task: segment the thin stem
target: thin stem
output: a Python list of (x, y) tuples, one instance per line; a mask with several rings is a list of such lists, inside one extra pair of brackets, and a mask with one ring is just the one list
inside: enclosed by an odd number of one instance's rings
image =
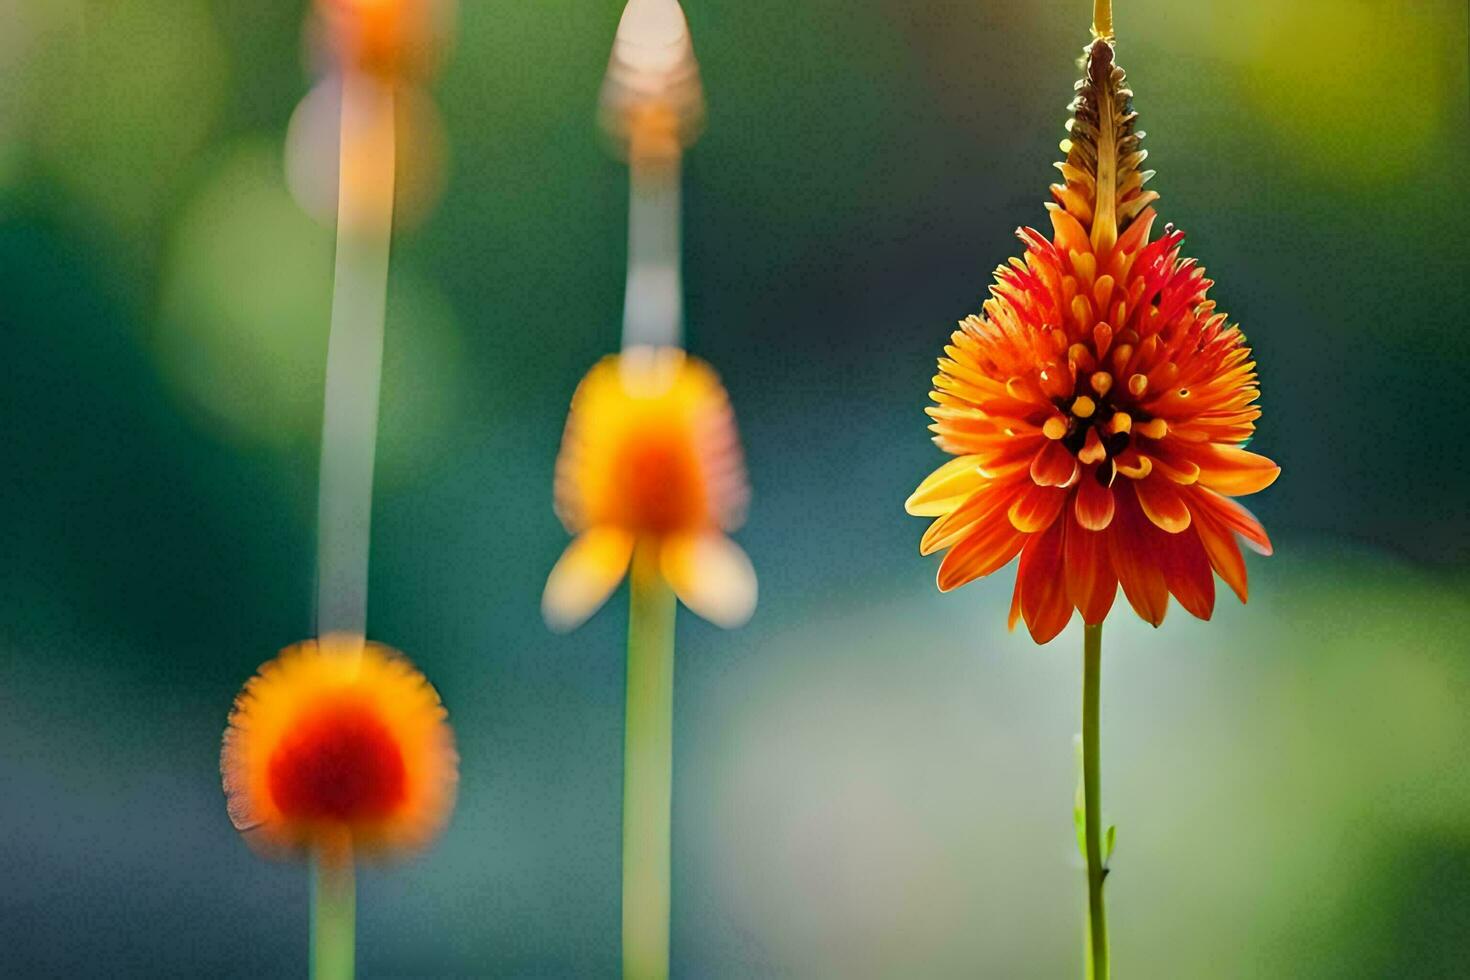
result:
[(1094, 0), (1093, 29), (1094, 35), (1100, 38), (1111, 39), (1113, 35), (1112, 4), (1110, 0)]
[(328, 857), (318, 853), (312, 859), (312, 910), (310, 951), (312, 980), (352, 980), (355, 967), (355, 875), (351, 858)]
[(1086, 625), (1084, 635), (1084, 666), (1082, 738), (1084, 815), (1089, 917), (1088, 924), (1087, 976), (1093, 980), (1107, 980), (1109, 973), (1108, 939), (1102, 887), (1106, 876), (1100, 829), (1100, 785), (1099, 702), (1102, 625)]
[(332, 314), (328, 345), (319, 492), (318, 543), (318, 632), (365, 635), (372, 488), (377, 428), (395, 173), (394, 95), (390, 82), (350, 72), (342, 77), (338, 218)]
[(657, 547), (640, 543), (633, 559), (628, 640), (624, 770), (622, 932), (624, 977), (630, 980), (662, 980), (668, 976), (671, 888), (672, 708), (673, 689), (675, 598), (659, 572)]
[(634, 346), (680, 346), (682, 339), (682, 295), (680, 241), (680, 199), (681, 161), (676, 149), (673, 153), (651, 154), (636, 152), (630, 155), (630, 187), (628, 264), (623, 337), (623, 348)]

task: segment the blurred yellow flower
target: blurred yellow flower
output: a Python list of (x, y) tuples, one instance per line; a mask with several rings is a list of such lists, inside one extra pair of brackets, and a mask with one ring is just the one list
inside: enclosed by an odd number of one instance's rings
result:
[(543, 614), (551, 627), (564, 630), (578, 626), (601, 606), (625, 576), (636, 548), (655, 550), (659, 572), (687, 607), (717, 625), (734, 628), (753, 613), (757, 592), (755, 573), (745, 553), (725, 535), (742, 523), (748, 495), (743, 459), (728, 397), (712, 367), (676, 348), (636, 347), (598, 362), (581, 382), (573, 398), (555, 472), (555, 507), (568, 531), (577, 535), (550, 573), (543, 598)]

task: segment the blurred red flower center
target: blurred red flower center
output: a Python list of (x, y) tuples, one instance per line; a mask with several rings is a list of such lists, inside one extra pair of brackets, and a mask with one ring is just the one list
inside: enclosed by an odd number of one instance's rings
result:
[(618, 484), (617, 506), (622, 509), (621, 524), (645, 533), (664, 534), (700, 525), (705, 513), (703, 480), (694, 448), (681, 432), (650, 428), (633, 433), (617, 454), (614, 479)]
[(277, 808), (288, 818), (352, 821), (385, 817), (405, 798), (406, 776), (403, 755), (389, 730), (368, 706), (348, 700), (317, 709), (302, 718), (274, 752), (269, 763), (269, 787)]

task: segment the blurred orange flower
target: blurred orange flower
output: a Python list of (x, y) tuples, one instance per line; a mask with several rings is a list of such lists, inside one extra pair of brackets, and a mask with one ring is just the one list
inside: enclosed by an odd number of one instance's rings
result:
[(1215, 604), (1212, 569), (1245, 601), (1248, 579), (1236, 536), (1265, 555), (1272, 546), (1254, 516), (1229, 497), (1260, 491), (1280, 474), (1273, 461), (1244, 449), (1260, 414), (1255, 366), (1243, 335), (1205, 296), (1212, 283), (1193, 259), (1180, 258), (1183, 234), (1169, 227), (1151, 242), (1156, 194), (1147, 190), (1130, 92), (1107, 39), (1098, 39), (1088, 49), (1060, 169), (1065, 181), (1052, 187), (1051, 237), (1023, 228), (1024, 257), (999, 268), (982, 314), (962, 321), (940, 361), (929, 412), (937, 446), (956, 457), (925, 479), (905, 504), (909, 514), (936, 518), (922, 538), (923, 555), (949, 548), (938, 570), (938, 587), (944, 592), (996, 571), (1020, 554), (1009, 625), (1023, 618), (1035, 641), (1045, 643), (1064, 629), (1075, 608), (1089, 625), (1103, 622), (1120, 585), (1139, 616), (1157, 626), (1164, 618), (1170, 593), (1193, 615), (1208, 620)]
[(677, 348), (636, 347), (598, 362), (581, 382), (574, 395), (556, 468), (554, 506), (566, 529), (577, 536), (551, 571), (544, 594), (543, 611), (550, 626), (573, 629), (598, 609), (626, 575), (635, 548), (657, 549), (657, 567), (680, 599), (697, 614), (723, 627), (741, 625), (754, 609), (757, 588), (754, 572), (744, 552), (725, 535), (742, 523), (748, 495), (743, 459), (729, 400), (712, 367)]
[(421, 79), (433, 71), (445, 41), (453, 10), (450, 0), (316, 0), (315, 10), (325, 50), (337, 69), (355, 71), (392, 79)]
[(436, 691), (404, 657), (387, 647), (340, 633), (289, 647), (252, 677), (236, 700), (224, 738), (221, 766), (231, 821), (249, 840), (270, 855), (312, 850), (329, 858), (348, 859), (354, 854), (379, 855), (425, 845), (443, 826), (454, 805), (458, 760), (452, 732)]

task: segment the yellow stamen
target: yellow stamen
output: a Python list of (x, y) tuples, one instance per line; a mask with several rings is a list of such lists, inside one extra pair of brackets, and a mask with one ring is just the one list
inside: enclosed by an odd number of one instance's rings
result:
[(1090, 380), (1091, 386), (1096, 393), (1100, 396), (1106, 395), (1111, 388), (1113, 383), (1113, 379), (1111, 375), (1104, 371), (1100, 371), (1093, 374)]
[(1109, 421), (1107, 429), (1110, 434), (1126, 433), (1130, 431), (1132, 426), (1132, 420), (1130, 415), (1124, 412), (1116, 412)]
[(1128, 384), (1128, 388), (1131, 394), (1135, 397), (1142, 397), (1147, 390), (1148, 386), (1148, 378), (1142, 374), (1134, 374), (1129, 379)]
[(1042, 428), (1043, 433), (1048, 439), (1055, 440), (1060, 440), (1065, 436), (1068, 427), (1066, 422), (1061, 416), (1054, 416), (1047, 419)]
[(1156, 440), (1164, 438), (1169, 430), (1165, 420), (1156, 418), (1139, 424), (1136, 428), (1139, 435)]
[(1114, 463), (1117, 472), (1122, 475), (1135, 480), (1140, 480), (1145, 478), (1151, 473), (1153, 466), (1151, 458), (1146, 456), (1136, 456), (1130, 460), (1120, 456)]
[(1089, 397), (1084, 395), (1079, 397), (1073, 402), (1072, 409), (1072, 414), (1078, 418), (1089, 418), (1094, 414), (1096, 407), (1096, 403)]

